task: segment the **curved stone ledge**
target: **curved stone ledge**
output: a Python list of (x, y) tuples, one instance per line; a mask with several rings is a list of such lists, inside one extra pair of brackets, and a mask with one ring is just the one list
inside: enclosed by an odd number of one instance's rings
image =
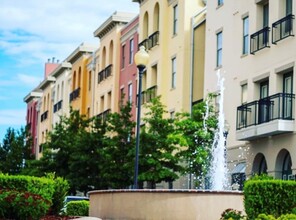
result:
[(141, 189), (137, 190), (121, 189), (119, 190), (98, 190), (89, 192), (90, 198), (90, 215), (104, 219), (156, 219), (193, 220), (215, 220), (220, 219), (222, 213), (225, 209), (230, 208), (243, 211), (243, 194), (239, 191), (215, 191), (205, 190), (169, 189)]

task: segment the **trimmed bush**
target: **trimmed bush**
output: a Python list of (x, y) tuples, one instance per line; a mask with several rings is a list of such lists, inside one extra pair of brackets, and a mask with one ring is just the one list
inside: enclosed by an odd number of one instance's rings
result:
[(13, 176), (2, 174), (0, 174), (0, 189), (8, 189), (13, 190), (31, 192), (29, 193), (37, 194), (41, 196), (45, 199), (51, 202), (55, 189), (55, 184), (53, 180), (47, 178), (43, 178), (27, 176)]
[(0, 190), (0, 218), (9, 218), (23, 220), (31, 219), (33, 220), (37, 220), (44, 216), (47, 212), (51, 204), (50, 201), (46, 200), (39, 195), (28, 192), (22, 192), (14, 190)]
[(236, 210), (229, 208), (230, 209), (226, 209), (221, 215), (221, 216), (220, 220), (241, 220), (246, 219), (246, 216), (243, 215), (241, 211)]
[(52, 200), (52, 205), (50, 209), (50, 213), (55, 215), (59, 214), (61, 210), (64, 206), (64, 200), (68, 192), (69, 188), (70, 188), (68, 183), (67, 180), (64, 179), (60, 177), (55, 177), (55, 175), (54, 173), (50, 173), (46, 175), (46, 177), (53, 180), (54, 182), (54, 192)]
[(66, 214), (68, 215), (75, 216), (88, 216), (89, 210), (89, 201), (82, 200), (80, 201), (72, 201), (68, 203), (67, 204)]
[(296, 204), (296, 181), (271, 180), (250, 180), (245, 183), (244, 190), (244, 201), (245, 211), (249, 219), (255, 219), (258, 215), (263, 213), (272, 215), (278, 217), (284, 214), (291, 213)]

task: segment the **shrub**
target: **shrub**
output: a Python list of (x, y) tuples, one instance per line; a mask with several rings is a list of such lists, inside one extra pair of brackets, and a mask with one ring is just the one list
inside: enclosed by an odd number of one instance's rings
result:
[(69, 186), (68, 182), (64, 179), (60, 177), (56, 177), (54, 173), (50, 173), (46, 175), (46, 177), (53, 180), (54, 182), (54, 193), (52, 199), (52, 205), (50, 209), (50, 213), (55, 215), (59, 214), (61, 210), (64, 206), (64, 199), (67, 194), (68, 190), (69, 190)]
[(296, 206), (296, 182), (292, 181), (274, 180), (249, 180), (245, 183), (244, 190), (244, 202), (245, 210), (249, 219), (255, 219), (259, 214), (263, 213), (267, 213), (272, 215), (278, 217), (283, 214), (290, 213), (292, 212), (292, 208)]
[(88, 216), (89, 208), (89, 201), (82, 200), (80, 201), (72, 201), (67, 204), (67, 209), (66, 211), (67, 215), (78, 216)]
[(259, 214), (257, 218), (254, 220), (276, 220), (276, 218), (274, 216), (270, 215), (263, 214)]
[(294, 214), (284, 214), (286, 215), (282, 215), (276, 220), (296, 220), (296, 215)]
[(222, 214), (220, 220), (225, 220), (229, 219), (234, 220), (239, 220), (246, 219), (246, 218), (244, 215), (243, 216), (241, 211), (239, 211), (232, 209), (228, 208), (230, 209), (226, 209)]
[(0, 174), (0, 189), (9, 189), (13, 190), (31, 192), (29, 193), (37, 194), (41, 196), (45, 199), (51, 202), (52, 200), (53, 194), (55, 189), (54, 188), (54, 181), (47, 178), (42, 178), (27, 176), (13, 176), (2, 174)]
[(28, 192), (22, 192), (14, 190), (0, 190), (0, 205), (1, 203), (0, 212), (0, 218), (10, 218), (15, 219), (24, 220), (28, 219), (37, 220), (44, 216), (47, 212), (51, 204), (50, 201), (46, 200), (39, 195)]

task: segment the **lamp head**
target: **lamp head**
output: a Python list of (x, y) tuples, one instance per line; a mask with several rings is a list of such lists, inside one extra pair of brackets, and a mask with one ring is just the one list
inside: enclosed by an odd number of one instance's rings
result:
[(135, 54), (134, 58), (135, 64), (136, 64), (138, 68), (140, 68), (144, 69), (148, 63), (149, 59), (149, 55), (146, 51), (144, 46), (140, 46), (140, 47), (139, 51)]

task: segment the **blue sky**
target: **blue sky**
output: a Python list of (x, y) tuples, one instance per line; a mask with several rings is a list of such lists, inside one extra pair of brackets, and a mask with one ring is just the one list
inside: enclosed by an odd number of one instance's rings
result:
[(0, 108), (0, 143), (1, 143), (8, 128), (11, 127), (17, 129), (25, 125), (26, 109), (26, 105), (22, 99), (43, 80), (44, 70), (44, 65), (48, 59), (54, 57), (62, 61), (83, 42), (99, 45), (99, 39), (93, 37), (93, 33), (113, 12), (117, 11), (139, 13), (139, 5), (131, 0), (54, 0), (47, 1), (32, 0), (1, 0), (0, 19)]

